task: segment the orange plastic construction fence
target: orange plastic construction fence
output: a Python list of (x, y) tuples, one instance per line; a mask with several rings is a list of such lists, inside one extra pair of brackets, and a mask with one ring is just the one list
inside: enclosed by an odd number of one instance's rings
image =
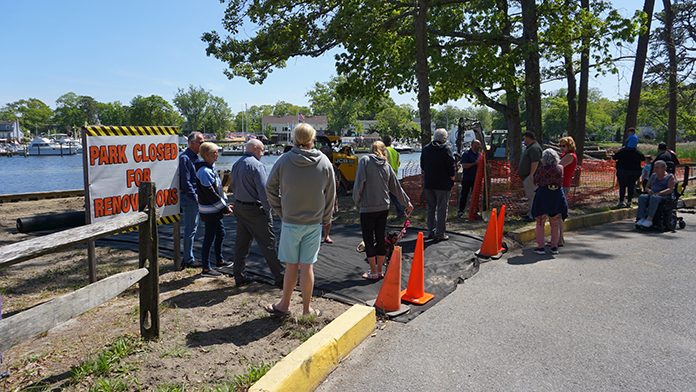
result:
[[(569, 207), (578, 207), (587, 206), (603, 202), (618, 200), (618, 185), (615, 174), (615, 160), (584, 160), (581, 166), (577, 166), (568, 199)], [(499, 209), (504, 204), (508, 214), (521, 214), (527, 211), (527, 203), (522, 182), (517, 175), (517, 162), (511, 162), (507, 160), (487, 161), (487, 166), (490, 184), (490, 207)], [(427, 205), (423, 191), (423, 175), (419, 164), (415, 162), (409, 162), (403, 169), (402, 186), (411, 199), (413, 205), (423, 208)], [(450, 197), (449, 206), (458, 206), (460, 186), (457, 182), (453, 188)], [(677, 179), (683, 178), (683, 168), (677, 168)], [(482, 210), (482, 195), (478, 201), (477, 209)]]

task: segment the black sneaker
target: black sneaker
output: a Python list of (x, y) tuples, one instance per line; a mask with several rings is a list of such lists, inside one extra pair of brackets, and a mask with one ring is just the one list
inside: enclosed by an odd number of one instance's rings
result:
[(202, 267), (202, 263), (199, 261), (195, 260), (191, 262), (183, 262), (182, 264), (182, 268), (198, 268)]
[(551, 253), (554, 254), (559, 254), (558, 248), (556, 247), (552, 247), (551, 249)]
[(214, 268), (219, 269), (219, 268), (228, 267), (232, 265), (224, 260), (220, 260), (222, 261), (218, 262)]
[(222, 276), (222, 274), (216, 270), (211, 268), (212, 269), (204, 270), (201, 273), (201, 277), (217, 277)]
[(236, 286), (239, 287), (245, 286), (249, 284), (254, 282), (254, 281), (253, 277), (249, 276), (245, 276), (243, 280), (239, 281), (236, 280)]
[(460, 219), (464, 217), (464, 212), (460, 211), (457, 213), (457, 217)]
[(544, 248), (535, 248), (534, 251), (534, 253), (541, 255), (545, 255), (546, 253)]
[(443, 234), (438, 236), (435, 238), (435, 241), (439, 242), (441, 241), (445, 241), (449, 240), (449, 236), (445, 235), (447, 234)]

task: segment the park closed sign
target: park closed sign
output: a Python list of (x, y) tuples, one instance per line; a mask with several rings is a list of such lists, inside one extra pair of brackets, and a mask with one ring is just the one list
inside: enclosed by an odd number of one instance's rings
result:
[(138, 189), (141, 182), (154, 182), (157, 188), (156, 199), (157, 208), (161, 211), (161, 217), (158, 223), (170, 223), (179, 220), (179, 166), (178, 129), (174, 127), (127, 127), (105, 126), (87, 126), (82, 128), (83, 134), (83, 156), (85, 176), (85, 198), (88, 202), (90, 224), (122, 214), (126, 214), (138, 211)]

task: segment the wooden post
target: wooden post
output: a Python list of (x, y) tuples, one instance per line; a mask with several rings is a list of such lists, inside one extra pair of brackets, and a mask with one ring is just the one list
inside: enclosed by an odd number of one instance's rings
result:
[(139, 189), (139, 211), (145, 211), (148, 215), (148, 220), (139, 226), (139, 267), (148, 269), (149, 273), (141, 280), (139, 285), (140, 307), (140, 325), (141, 337), (147, 340), (159, 339), (159, 287), (158, 264), (158, 245), (156, 205), (155, 201), (156, 195), (156, 187), (154, 182), (141, 182)]
[[(88, 169), (89, 165), (87, 151), (88, 149), (86, 129), (84, 127), (81, 131), (81, 140), (84, 147), (82, 156), (83, 164), (84, 196), (85, 198), (85, 223), (88, 225), (93, 223), (91, 216), (91, 211), (92, 207), (90, 204), (89, 181)], [(88, 244), (87, 252), (88, 260), (88, 274), (90, 283), (94, 283), (97, 281), (96, 270), (96, 255), (95, 242), (91, 240)]]

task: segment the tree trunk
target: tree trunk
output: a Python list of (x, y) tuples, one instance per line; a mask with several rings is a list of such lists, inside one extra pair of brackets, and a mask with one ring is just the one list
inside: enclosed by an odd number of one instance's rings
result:
[(507, 109), (504, 113), (508, 131), (508, 137), (509, 159), (515, 167), (521, 158), (522, 152), (522, 130), (520, 118), (519, 103), (519, 93), (513, 88), (507, 90), (506, 94), (507, 98)]
[(430, 2), (429, 0), (420, 0), (418, 12), (415, 19), (416, 66), (416, 76), (418, 87), (418, 105), (421, 123), (421, 143), (423, 147), (431, 142), (431, 116), (430, 107), (429, 76), (427, 50), (428, 41), (427, 34), (427, 12)]
[[(589, 67), (590, 45), (589, 38), (583, 38), (583, 49), (581, 53), (580, 78), (578, 101), (577, 124), (575, 141), (576, 145), (576, 154), (578, 158), (578, 164), (581, 164), (584, 156), (584, 145), (586, 133), (586, 122), (588, 101), (589, 79)], [(589, 15), (589, 0), (581, 0), (581, 6)]]
[(543, 138), (541, 102), (541, 91), (540, 58), (538, 44), (538, 24), (536, 6), (535, 0), (521, 0), (522, 17), (523, 27), (523, 39), (526, 47), (525, 70), (525, 82), (526, 122), (527, 131), (533, 132), (541, 145)]
[(626, 119), (622, 142), (625, 142), (627, 136), (626, 129), (637, 127), (637, 120), (640, 98), (643, 77), (647, 56), (650, 34), (650, 30), (654, 6), (654, 0), (645, 0), (643, 11), (647, 14), (646, 32), (639, 37), (634, 68), (629, 95)]
[(575, 141), (577, 138), (576, 134), (577, 110), (577, 84), (575, 76), (575, 70), (573, 64), (572, 54), (567, 54), (564, 58), (567, 83), (568, 122), (567, 127), (568, 136), (572, 137)]
[(666, 45), (669, 63), (668, 69), (669, 75), (669, 101), (668, 124), (668, 133), (667, 144), (669, 149), (676, 150), (677, 118), (678, 100), (677, 96), (678, 92), (677, 75), (677, 59), (673, 33), (674, 15), (672, 8), (671, 0), (663, 0), (665, 15), (665, 19), (664, 23), (665, 27), (665, 35), (664, 40)]

